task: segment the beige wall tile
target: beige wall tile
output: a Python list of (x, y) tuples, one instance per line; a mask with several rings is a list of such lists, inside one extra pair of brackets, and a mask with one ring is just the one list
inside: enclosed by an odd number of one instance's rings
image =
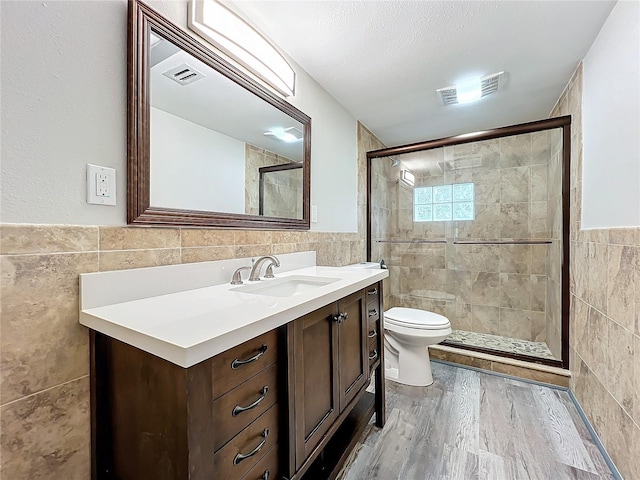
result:
[(102, 252), (112, 250), (154, 249), (157, 248), (180, 248), (180, 229), (174, 228), (130, 227), (103, 227), (100, 227), (100, 249)]
[(508, 274), (500, 273), (500, 296), (501, 294), (500, 306), (506, 308), (525, 310), (530, 310), (531, 300), (531, 280), (529, 275)]
[(191, 263), (222, 260), (236, 258), (236, 252), (234, 247), (230, 246), (213, 246), (211, 247), (204, 247), (182, 248), (181, 251), (181, 263)]
[(530, 235), (530, 213), (529, 204), (525, 203), (502, 203), (500, 206), (500, 238), (528, 238)]
[[(633, 400), (633, 407), (631, 412), (631, 416), (635, 421), (636, 423), (640, 425), (640, 336), (634, 334), (633, 343), (634, 356), (632, 364), (633, 372), (632, 388), (634, 393)], [(639, 449), (640, 445), (638, 445)]]
[(589, 243), (589, 272), (588, 291), (589, 295), (588, 302), (605, 314), (607, 313), (608, 287), (608, 245), (599, 243)]
[(272, 248), (270, 244), (264, 245), (243, 245), (235, 247), (235, 258), (242, 258), (257, 257), (264, 256), (272, 254)]
[(195, 229), (182, 228), (181, 231), (181, 235), (182, 247), (216, 246), (225, 246), (234, 245), (234, 240), (235, 232), (231, 230)]
[(482, 306), (473, 305), (472, 308), (472, 331), (480, 333), (486, 333), (494, 335), (501, 335), (499, 322), (500, 316), (500, 310), (498, 307)]
[(634, 408), (635, 393), (634, 376), (634, 363), (637, 358), (634, 352), (634, 335), (630, 332), (613, 321), (608, 321), (608, 348), (606, 359), (607, 365), (604, 380), (610, 391), (614, 396), (618, 402), (626, 411), (630, 415)]
[(70, 480), (86, 480), (90, 478), (90, 430), (89, 377), (86, 376), (76, 380), (1, 407), (0, 412), (0, 447), (2, 459), (2, 477), (8, 480), (59, 479)]
[(297, 251), (297, 244), (293, 243), (287, 243), (283, 244), (273, 244), (272, 247), (272, 254), (275, 255), (290, 253), (293, 253)]
[(234, 241), (235, 245), (267, 245), (271, 244), (271, 231), (247, 230), (239, 230), (235, 232), (234, 237)]
[(635, 256), (637, 248), (632, 246), (608, 245), (608, 288), (607, 311), (608, 316), (629, 330), (633, 332), (635, 323), (636, 293), (635, 283), (636, 279), (636, 272), (635, 268), (636, 262)]
[(608, 230), (609, 236), (609, 243), (619, 245), (628, 245), (630, 246), (635, 245), (636, 228), (620, 228), (616, 229), (612, 229)]
[(100, 271), (107, 271), (158, 266), (164, 265), (179, 264), (181, 261), (181, 251), (178, 247), (173, 249), (135, 250), (112, 251), (100, 252), (99, 256), (100, 266)]
[(0, 229), (0, 254), (32, 254), (93, 251), (97, 251), (99, 244), (99, 227), (89, 226), (36, 225), (20, 224), (1, 224)]
[(2, 336), (0, 340), (0, 357), (2, 359), (0, 405), (88, 374), (89, 365), (88, 330), (79, 324), (78, 274), (98, 271), (98, 253), (93, 253), (10, 256), (1, 257), (2, 270), (1, 313)]
[(277, 244), (282, 244), (297, 243), (305, 236), (307, 232), (289, 231), (272, 231), (271, 234), (272, 243)]
[(501, 169), (501, 203), (510, 203), (529, 202), (531, 194), (530, 188), (531, 184), (530, 166)]
[(530, 310), (538, 312), (546, 312), (546, 298), (547, 284), (546, 277), (542, 275), (533, 275), (530, 277), (531, 281), (531, 305)]

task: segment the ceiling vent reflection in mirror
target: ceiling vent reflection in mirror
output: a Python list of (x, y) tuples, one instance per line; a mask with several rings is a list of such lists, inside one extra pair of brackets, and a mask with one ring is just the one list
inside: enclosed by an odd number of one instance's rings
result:
[(189, 4), (188, 23), (189, 28), (214, 45), (246, 68), (284, 96), (290, 96), (294, 94), (295, 88), (295, 72), (282, 55), (269, 41), (235, 13), (216, 0), (191, 0)]

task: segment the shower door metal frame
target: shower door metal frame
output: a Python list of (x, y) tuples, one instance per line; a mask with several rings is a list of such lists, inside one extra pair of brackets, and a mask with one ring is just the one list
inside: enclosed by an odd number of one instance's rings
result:
[(570, 260), (570, 191), (571, 137), (571, 116), (569, 115), (515, 125), (427, 141), (376, 150), (367, 152), (367, 244), (367, 261), (372, 261), (371, 255), (372, 249), (371, 226), (371, 185), (372, 159), (408, 153), (505, 137), (553, 129), (562, 128), (563, 150), (563, 157), (561, 173), (562, 193), (562, 254), (561, 279), (561, 360), (545, 359), (528, 355), (506, 352), (479, 347), (457, 344), (452, 344), (454, 347), (536, 363), (569, 369), (569, 335), (570, 297), (569, 282)]

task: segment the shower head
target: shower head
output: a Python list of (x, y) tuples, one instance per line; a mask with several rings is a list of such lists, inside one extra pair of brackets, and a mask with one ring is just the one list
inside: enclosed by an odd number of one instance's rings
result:
[(390, 157), (392, 164), (391, 162), (391, 167), (396, 167), (400, 165), (400, 161), (396, 158), (394, 157)]

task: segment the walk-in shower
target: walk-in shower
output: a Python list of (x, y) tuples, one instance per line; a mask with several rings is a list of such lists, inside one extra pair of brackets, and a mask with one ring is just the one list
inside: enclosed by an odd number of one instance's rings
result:
[(568, 244), (569, 238), (568, 191), (570, 116), (552, 119), (427, 142), (368, 152), (368, 255), (370, 262), (384, 259), (391, 272), (385, 290), (385, 309), (397, 306), (417, 308), (439, 313), (449, 318), (454, 331), (444, 344), (558, 366), (568, 367)]

